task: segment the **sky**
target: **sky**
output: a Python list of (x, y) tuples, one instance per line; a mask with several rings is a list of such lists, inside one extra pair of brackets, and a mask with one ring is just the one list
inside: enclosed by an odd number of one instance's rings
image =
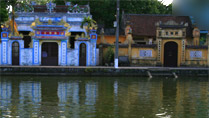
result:
[(167, 5), (171, 4), (173, 0), (159, 0), (157, 1), (162, 1), (163, 3), (163, 4)]

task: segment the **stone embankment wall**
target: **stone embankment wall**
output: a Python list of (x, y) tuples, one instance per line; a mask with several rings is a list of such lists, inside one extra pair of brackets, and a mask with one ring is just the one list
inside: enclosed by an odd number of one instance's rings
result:
[(200, 77), (208, 77), (209, 73), (209, 69), (207, 68), (140, 68), (132, 67), (134, 68), (127, 67), (116, 69), (112, 67), (64, 67), (66, 66), (61, 67), (57, 66), (58, 67), (44, 67), (46, 66), (40, 67), (32, 67), (24, 66), (26, 67), (21, 67), (15, 66), (17, 67), (11, 66), (13, 67), (4, 66), (6, 67), (0, 67), (0, 75), (44, 75), (48, 76), (53, 75), (60, 75), (79, 76), (130, 76), (145, 77), (149, 77), (148, 74), (149, 71), (151, 73), (153, 77), (163, 76), (170, 77), (174, 78), (173, 74), (174, 72), (177, 76), (181, 76)]

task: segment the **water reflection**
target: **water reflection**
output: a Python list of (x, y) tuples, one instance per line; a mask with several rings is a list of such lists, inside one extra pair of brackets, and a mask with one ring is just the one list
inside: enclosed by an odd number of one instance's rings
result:
[(11, 82), (7, 81), (9, 82), (5, 81), (0, 81), (0, 108), (2, 113), (0, 114), (3, 116), (10, 116), (11, 114), (11, 99), (12, 93)]
[(40, 82), (28, 81), (22, 81), (24, 82), (20, 82), (19, 87), (19, 97), (18, 112), (20, 113), (19, 116), (21, 117), (30, 116), (35, 117), (40, 116), (40, 112), (38, 111), (40, 111), (41, 95), (41, 84)]
[(79, 86), (78, 82), (74, 81), (70, 81), (66, 82), (58, 82), (58, 89), (57, 93), (59, 98), (59, 110), (60, 116), (68, 116), (68, 112), (69, 113), (71, 117), (78, 117), (79, 115)]
[(184, 78), (175, 80), (171, 79), (163, 79), (163, 78), (148, 80), (145, 78), (91, 78), (53, 77), (7, 77), (0, 77), (0, 117), (68, 117), (78, 118), (81, 117), (93, 117), (97, 118), (108, 117), (120, 118), (126, 117), (130, 118), (141, 117), (147, 118), (148, 117), (155, 117), (159, 118), (168, 117), (176, 118), (195, 117), (209, 117), (209, 99), (208, 97), (209, 83), (207, 78), (198, 79), (192, 78), (184, 79)]

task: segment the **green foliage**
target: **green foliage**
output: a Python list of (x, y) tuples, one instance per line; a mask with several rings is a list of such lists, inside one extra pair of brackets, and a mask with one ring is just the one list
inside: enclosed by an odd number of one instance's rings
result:
[(114, 62), (114, 54), (113, 47), (110, 46), (110, 48), (109, 46), (104, 56), (104, 63), (106, 63), (110, 65), (110, 64)]
[[(51, 0), (28, 0), (25, 2), (29, 3), (31, 1), (35, 1), (37, 5), (44, 5), (50, 1)], [(54, 2), (54, 0), (51, 1)]]
[(5, 22), (8, 18), (8, 12), (6, 4), (7, 3), (1, 2), (0, 7), (0, 23), (1, 23)]
[[(72, 4), (76, 4), (83, 5), (89, 4), (90, 6), (92, 16), (93, 14), (93, 18), (98, 24), (102, 24), (107, 28), (113, 27), (113, 21), (117, 20), (116, 19), (115, 17), (116, 11), (116, 0), (53, 0), (51, 1), (55, 3), (58, 5), (65, 5), (65, 2), (72, 2)], [(124, 11), (125, 13), (140, 14), (171, 14), (172, 12), (172, 4), (168, 6), (164, 5), (160, 2), (157, 0), (120, 0), (120, 12)], [(4, 22), (8, 17), (8, 13), (7, 6), (11, 5), (15, 5), (18, 2), (28, 3), (31, 1), (36, 1), (37, 4), (39, 4), (43, 5), (50, 1), (50, 0), (1, 0), (0, 14), (1, 16), (0, 22)]]
[(87, 24), (87, 27), (93, 27), (95, 25), (93, 24), (97, 24), (95, 23), (97, 22), (90, 17), (84, 17), (84, 18), (81, 24), (81, 27), (82, 29), (84, 25)]
[[(115, 17), (116, 11), (116, 0), (76, 0), (67, 0), (65, 1), (70, 1), (74, 4), (85, 5), (89, 3), (91, 10), (91, 14), (93, 15), (93, 19), (97, 21), (98, 24), (104, 24), (105, 26), (105, 28), (113, 27), (113, 21), (117, 20), (116, 19)], [(120, 0), (120, 12), (124, 11), (125, 13), (138, 14), (172, 14), (172, 4), (168, 5), (170, 6), (163, 5), (161, 1), (155, 0)], [(121, 15), (120, 16), (121, 18)]]
[(200, 45), (204, 45), (206, 41), (206, 37), (201, 37), (200, 40)]

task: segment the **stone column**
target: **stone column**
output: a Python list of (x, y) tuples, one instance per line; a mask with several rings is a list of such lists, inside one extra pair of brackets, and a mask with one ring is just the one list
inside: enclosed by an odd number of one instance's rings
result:
[(90, 58), (91, 58), (90, 61), (90, 66), (96, 66), (96, 55), (97, 57), (96, 52), (96, 47), (97, 37), (96, 30), (91, 30), (90, 33), (91, 31), (90, 36), (90, 40), (91, 46), (90, 51), (91, 49), (90, 53), (91, 51)]
[(99, 65), (102, 66), (103, 64), (103, 45), (99, 45)]
[(185, 54), (186, 50), (185, 52), (186, 43), (186, 39), (183, 39), (182, 42), (182, 46), (181, 59), (181, 65), (185, 65)]
[(127, 39), (128, 37), (128, 54), (130, 65), (132, 62), (132, 46), (131, 48), (132, 42), (132, 35), (130, 34), (129, 33)]
[(207, 64), (209, 68), (209, 32), (207, 35), (207, 45), (208, 49), (207, 58)]
[(193, 38), (194, 36), (193, 41), (193, 45), (197, 45), (198, 47), (199, 43), (200, 39), (199, 41), (200, 37), (200, 31), (196, 26), (193, 31)]
[(39, 49), (39, 40), (37, 40), (33, 39), (33, 65), (40, 65), (39, 62), (40, 62), (39, 57), (39, 52), (40, 54)]
[(2, 54), (2, 65), (4, 65), (8, 64), (8, 40), (2, 40), (2, 48), (1, 46)]
[(61, 64), (62, 66), (66, 66), (67, 64), (67, 40), (65, 41), (61, 41)]
[(7, 65), (8, 63), (8, 39), (9, 41), (8, 36), (9, 35), (7, 31), (3, 31), (1, 34), (1, 39), (2, 37), (1, 42), (1, 62), (2, 60), (1, 64), (3, 65)]
[(157, 66), (161, 66), (162, 65), (161, 60), (161, 53), (162, 43), (162, 39), (157, 39)]

